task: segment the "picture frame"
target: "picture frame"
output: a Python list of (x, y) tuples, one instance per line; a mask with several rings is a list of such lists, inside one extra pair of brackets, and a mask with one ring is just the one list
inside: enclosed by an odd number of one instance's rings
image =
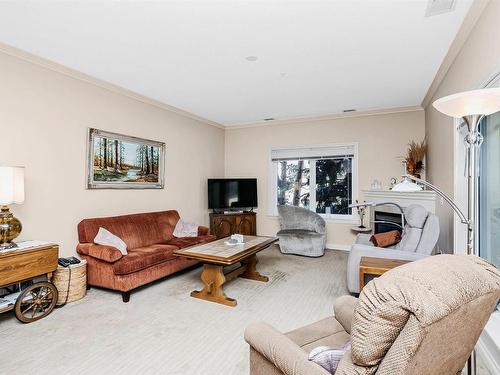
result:
[(165, 159), (165, 143), (142, 138), (115, 133), (89, 127), (87, 146), (87, 189), (164, 189)]

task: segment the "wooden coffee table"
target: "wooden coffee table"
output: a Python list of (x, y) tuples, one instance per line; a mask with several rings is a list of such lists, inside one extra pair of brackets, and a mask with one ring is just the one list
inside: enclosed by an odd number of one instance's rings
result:
[(379, 276), (383, 274), (391, 269), (402, 265), (411, 262), (410, 260), (402, 260), (390, 259), (371, 257), (361, 257), (359, 268), (360, 286), (360, 292), (365, 285), (365, 275)]
[[(279, 239), (274, 237), (244, 236), (244, 244), (238, 245), (226, 245), (225, 243), (229, 238), (220, 239), (212, 242), (174, 251), (174, 255), (180, 256), (191, 259), (198, 260), (204, 263), (201, 279), (204, 285), (203, 289), (199, 291), (192, 291), (191, 296), (197, 298), (226, 305), (233, 307), (237, 305), (237, 301), (226, 296), (222, 288), (223, 284), (239, 276), (243, 278), (264, 282), (268, 282), (268, 277), (259, 274), (256, 269), (256, 265), (258, 262), (256, 254), (265, 249)], [(240, 266), (224, 274), (224, 267), (235, 265), (239, 262)]]

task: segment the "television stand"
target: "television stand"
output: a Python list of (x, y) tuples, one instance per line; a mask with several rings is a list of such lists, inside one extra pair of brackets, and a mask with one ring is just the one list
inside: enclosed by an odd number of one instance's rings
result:
[(232, 235), (233, 234), (256, 235), (256, 212), (240, 211), (225, 211), (223, 212), (218, 212), (210, 213), (210, 232), (218, 238), (216, 239), (224, 238)]

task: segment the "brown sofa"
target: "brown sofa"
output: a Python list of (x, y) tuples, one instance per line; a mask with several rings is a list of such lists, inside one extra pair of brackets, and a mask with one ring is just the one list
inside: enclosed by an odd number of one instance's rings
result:
[(454, 375), (461, 372), (500, 296), (500, 270), (478, 257), (461, 255), (437, 255), (398, 267), (373, 280), (362, 290), (359, 299), (349, 296), (340, 297), (335, 302), (335, 315), (285, 334), (264, 323), (254, 323), (246, 328), (245, 339), (250, 345), (250, 375), (326, 375), (330, 373), (307, 358), (311, 350), (320, 346), (339, 348), (351, 340), (352, 348), (343, 355), (336, 371), (336, 375), (394, 375)]
[[(209, 234), (209, 228), (199, 226), (197, 237), (190, 237), (178, 238), (173, 236), (174, 229), (180, 218), (178, 212), (174, 210), (137, 214), (112, 217), (85, 219), (78, 224), (78, 231), (79, 243), (76, 250), (87, 262), (87, 282), (89, 286), (97, 286), (122, 292), (123, 301), (128, 303), (131, 290), (196, 264), (198, 262), (173, 255), (174, 250), (211, 241), (216, 237)], [(93, 240), (101, 226), (120, 238), (127, 244), (128, 255), (122, 255), (120, 251), (113, 247), (94, 244)]]

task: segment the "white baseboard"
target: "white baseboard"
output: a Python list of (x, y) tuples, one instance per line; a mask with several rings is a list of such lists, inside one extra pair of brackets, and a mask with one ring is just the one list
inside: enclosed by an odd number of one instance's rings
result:
[(345, 251), (350, 251), (351, 245), (337, 244), (333, 244), (327, 243), (326, 245), (326, 249), (336, 250)]

